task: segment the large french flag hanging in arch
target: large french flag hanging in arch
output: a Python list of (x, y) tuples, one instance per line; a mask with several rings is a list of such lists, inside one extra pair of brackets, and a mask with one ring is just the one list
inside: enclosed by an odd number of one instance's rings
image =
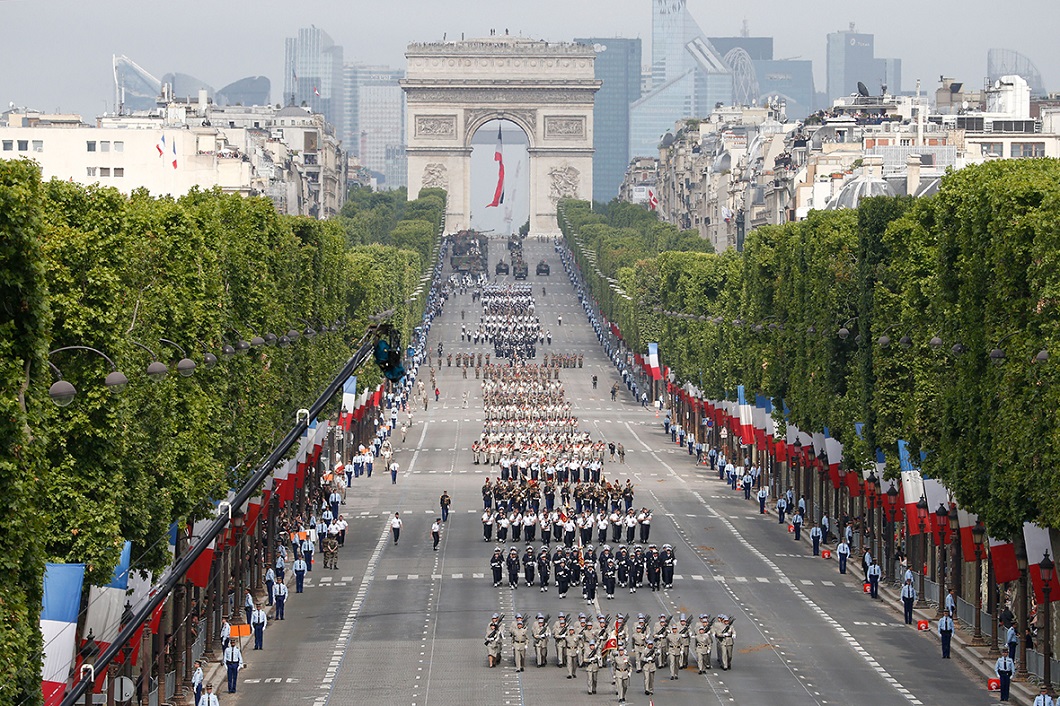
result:
[(494, 159), (498, 164), (498, 178), (493, 199), (491, 203), (486, 207), (497, 207), (504, 202), (504, 179), (505, 173), (504, 168), (502, 148), (502, 130), (500, 125), (498, 126), (497, 143)]

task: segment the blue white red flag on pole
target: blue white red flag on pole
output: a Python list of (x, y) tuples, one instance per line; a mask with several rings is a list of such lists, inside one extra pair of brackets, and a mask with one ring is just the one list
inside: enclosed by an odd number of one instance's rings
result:
[(68, 679), (75, 657), (76, 633), (85, 568), (85, 564), (59, 564), (47, 563), (43, 584), (43, 597), (40, 623), (43, 640), (42, 688), (45, 706), (54, 706), (61, 702), (68, 683)]
[[(120, 629), (120, 623), (127, 597), (132, 545), (131, 541), (126, 541), (109, 583), (102, 586), (91, 586), (89, 593), (89, 600), (83, 634), (85, 640), (90, 633), (100, 650), (105, 650), (114, 641)], [(96, 677), (95, 692), (100, 693), (104, 684), (105, 674), (101, 673)]]
[(497, 144), (494, 158), (498, 165), (498, 178), (493, 199), (491, 203), (486, 207), (497, 207), (504, 202), (504, 172), (502, 134), (502, 129), (498, 125)]

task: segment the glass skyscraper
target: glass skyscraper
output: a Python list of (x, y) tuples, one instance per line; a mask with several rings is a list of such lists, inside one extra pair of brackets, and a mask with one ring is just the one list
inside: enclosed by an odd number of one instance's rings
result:
[(630, 111), (630, 156), (656, 156), (659, 141), (666, 132), (673, 130), (675, 122), (682, 118), (706, 115), (719, 103), (728, 104), (732, 96), (732, 73), (689, 13), (685, 0), (652, 0), (652, 90), (635, 102)]
[(290, 37), (285, 40), (285, 61), (284, 100), (287, 105), (308, 106), (313, 112), (322, 114), (335, 129), (336, 136), (341, 137), (344, 133), (345, 94), (343, 76), (343, 48), (335, 44), (327, 33), (315, 27), (299, 29), (296, 37)]
[(352, 63), (345, 66), (346, 113), (344, 143), (350, 153), (358, 156), (362, 165), (384, 177), (386, 188), (397, 188), (407, 183), (407, 160), (405, 156), (405, 97), (399, 83), (405, 71), (388, 67)]
[(592, 46), (596, 49), (595, 77), (603, 82), (595, 97), (593, 116), (594, 144), (593, 169), (593, 200), (606, 203), (617, 196), (630, 159), (630, 106), (641, 96), (641, 66), (642, 48), (640, 39), (614, 38), (575, 38), (575, 42)]

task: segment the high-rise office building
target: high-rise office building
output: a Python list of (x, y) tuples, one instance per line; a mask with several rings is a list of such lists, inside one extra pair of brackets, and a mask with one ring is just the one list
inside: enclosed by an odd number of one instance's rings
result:
[(686, 0), (652, 0), (652, 90), (635, 102), (630, 110), (630, 156), (654, 156), (662, 135), (674, 128), (674, 123), (682, 118), (708, 114), (717, 103), (727, 104), (731, 101), (733, 80), (732, 71), (708, 40), (687, 9)]
[(613, 38), (575, 38), (575, 42), (594, 46), (596, 51), (595, 77), (603, 83), (595, 97), (593, 115), (594, 146), (593, 167), (593, 200), (606, 203), (617, 196), (630, 160), (630, 105), (641, 97), (641, 63), (642, 51), (640, 39)]
[(827, 34), (827, 93), (829, 101), (859, 93), (857, 83), (861, 82), (873, 96), (881, 93), (885, 85), (888, 93), (897, 94), (901, 93), (901, 60), (876, 58), (874, 52), (874, 35), (856, 32), (852, 24), (849, 30)]
[(343, 48), (335, 44), (327, 33), (317, 27), (299, 28), (297, 37), (290, 37), (285, 40), (285, 61), (284, 100), (287, 105), (308, 106), (313, 112), (323, 114), (339, 136), (344, 135), (345, 97), (343, 74)]
[(346, 129), (344, 141), (350, 153), (358, 156), (362, 165), (383, 177), (383, 187), (396, 188), (407, 183), (407, 161), (405, 157), (405, 109), (404, 94), (399, 83), (405, 71), (388, 67), (350, 63), (343, 68), (346, 94)]

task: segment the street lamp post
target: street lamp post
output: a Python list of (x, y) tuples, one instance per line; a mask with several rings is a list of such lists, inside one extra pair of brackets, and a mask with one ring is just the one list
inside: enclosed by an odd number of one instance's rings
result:
[(976, 597), (975, 605), (974, 626), (972, 641), (972, 646), (982, 646), (986, 643), (983, 638), (981, 625), (982, 603), (982, 571), (983, 545), (986, 533), (986, 529), (981, 520), (977, 520), (972, 530), (976, 559), (975, 583)]
[[(1017, 608), (1017, 631), (1027, 629), (1028, 591), (1028, 557), (1026, 551), (1026, 546), (1024, 542), (1020, 542), (1016, 557), (1018, 567), (1020, 572), (1019, 587), (1019, 600)], [(1028, 673), (1026, 662), (1026, 640), (1019, 634), (1019, 660), (1017, 665), (1016, 678), (1026, 680)]]
[(889, 525), (887, 530), (886, 551), (886, 566), (888, 575), (893, 581), (894, 575), (893, 567), (894, 547), (895, 523), (897, 508), (897, 500), (899, 492), (895, 486), (892, 480), (884, 498), (885, 508)]
[(1055, 565), (1047, 550), (1039, 564), (1040, 574), (1043, 585), (1045, 620), (1045, 637), (1043, 651), (1043, 685), (1048, 694), (1052, 695), (1051, 674), (1051, 657), (1052, 649), (1050, 596), (1051, 592), (1051, 583), (1054, 577)]
[(919, 529), (921, 537), (921, 550), (919, 558), (921, 564), (920, 569), (919, 584), (919, 588), (917, 600), (917, 606), (922, 608), (925, 604), (924, 598), (925, 584), (925, 575), (927, 571), (927, 555), (928, 549), (926, 529), (926, 524), (929, 510), (926, 496), (922, 495), (920, 500), (916, 504)]
[(869, 529), (868, 545), (873, 558), (878, 559), (879, 555), (877, 550), (878, 540), (878, 534), (876, 524), (876, 513), (877, 489), (878, 479), (875, 474), (875, 470), (871, 470), (869, 477), (865, 479), (864, 483), (866, 511), (867, 515), (867, 525)]
[(949, 512), (944, 503), (941, 503), (935, 512), (937, 526), (940, 533), (938, 555), (938, 562), (936, 572), (939, 588), (939, 597), (938, 602), (937, 617), (940, 618), (944, 615), (945, 607), (946, 583), (945, 528), (949, 523)]

